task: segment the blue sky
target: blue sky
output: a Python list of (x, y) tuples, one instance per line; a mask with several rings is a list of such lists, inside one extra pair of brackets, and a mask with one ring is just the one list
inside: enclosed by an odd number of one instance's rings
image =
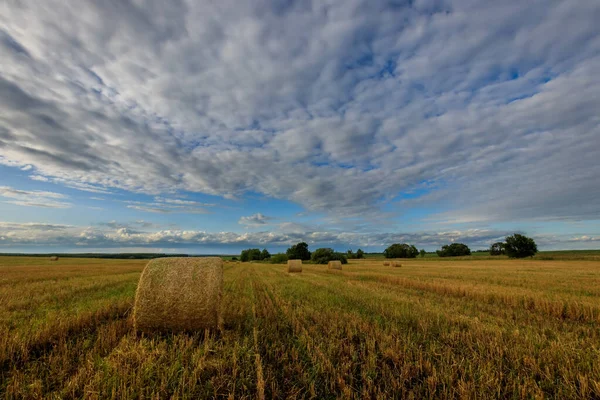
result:
[(401, 2), (352, 0), (319, 2), (241, 1), (208, 2), (179, 0), (166, 5), (155, 1), (79, 2), (76, 9), (61, 1), (11, 3), (3, 7), (0, 16), (0, 252), (85, 251), (153, 251), (203, 253), (235, 253), (250, 246), (279, 251), (303, 239), (313, 248), (323, 246), (380, 251), (393, 242), (407, 242), (430, 251), (457, 240), (479, 250), (515, 231), (534, 236), (541, 249), (584, 249), (600, 247), (600, 26), (600, 4), (596, 0), (529, 2), (518, 1), (424, 0)]

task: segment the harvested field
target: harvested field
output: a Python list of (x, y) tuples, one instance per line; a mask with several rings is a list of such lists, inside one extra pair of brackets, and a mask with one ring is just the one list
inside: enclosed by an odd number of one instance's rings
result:
[(350, 269), (332, 271), (320, 265), (303, 264), (303, 274), (288, 275), (286, 266), (254, 263), (224, 263), (223, 328), (192, 333), (135, 334), (131, 309), (144, 260), (61, 259), (59, 264), (46, 258), (0, 257), (0, 398), (170, 397), (185, 398), (498, 398), (537, 398), (584, 399), (600, 397), (600, 261), (571, 260), (402, 260), (402, 268), (383, 267), (382, 259), (350, 260)]

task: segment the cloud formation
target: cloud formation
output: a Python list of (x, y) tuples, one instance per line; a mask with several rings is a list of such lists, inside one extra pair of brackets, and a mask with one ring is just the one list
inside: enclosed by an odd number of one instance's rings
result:
[(71, 204), (62, 200), (67, 199), (67, 196), (59, 193), (35, 190), (34, 191), (22, 190), (6, 186), (0, 186), (0, 198), (4, 198), (3, 202), (23, 206), (49, 208), (67, 208), (71, 207)]
[(146, 212), (164, 214), (180, 213), (193, 214), (205, 214), (210, 212), (204, 207), (211, 207), (216, 205), (187, 200), (175, 199), (156, 197), (154, 202), (146, 202), (125, 200), (125, 203), (128, 203), (127, 208), (133, 209)]
[(257, 213), (249, 216), (243, 216), (239, 219), (238, 223), (242, 225), (250, 226), (263, 225), (267, 224), (272, 218), (264, 215), (261, 213)]
[[(516, 0), (497, 2), (454, 0), (399, 2), (357, 0), (321, 2), (237, 1), (107, 2), (81, 1), (75, 9), (62, 1), (6, 3), (0, 16), (0, 164), (30, 169), (32, 179), (46, 180), (83, 190), (103, 192), (117, 189), (154, 194), (191, 191), (237, 199), (250, 192), (293, 201), (312, 211), (323, 211), (334, 216), (373, 218), (390, 202), (399, 208), (443, 202), (451, 210), (438, 217), (448, 221), (583, 220), (600, 216), (600, 119), (600, 33), (600, 5), (597, 0), (531, 2)], [(204, 206), (158, 202), (154, 204), (132, 204), (128, 207), (154, 213), (200, 212)], [(436, 188), (436, 195), (399, 203), (396, 196), (426, 186)]]
[[(0, 222), (0, 250), (10, 251), (25, 246), (61, 247), (70, 249), (103, 248), (160, 248), (199, 249), (206, 247), (238, 250), (249, 247), (285, 248), (304, 240), (313, 248), (318, 246), (335, 247), (341, 250), (361, 247), (380, 251), (393, 243), (410, 243), (422, 248), (434, 249), (453, 242), (466, 243), (474, 249), (483, 249), (513, 233), (508, 231), (472, 229), (435, 232), (418, 232), (408, 233), (396, 232), (374, 233), (353, 233), (323, 230), (276, 229), (272, 231), (238, 233), (232, 232), (208, 232), (200, 230), (162, 229), (155, 225), (144, 221), (135, 221), (128, 223), (110, 221), (96, 226), (84, 227), (54, 224), (20, 223)], [(599, 239), (583, 235), (560, 236), (532, 235), (541, 248), (568, 248), (573, 243), (578, 244), (582, 241), (593, 242)]]

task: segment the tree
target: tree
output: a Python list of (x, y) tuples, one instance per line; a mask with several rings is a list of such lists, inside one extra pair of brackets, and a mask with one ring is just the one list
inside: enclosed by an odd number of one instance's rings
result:
[(265, 247), (261, 253), (261, 260), (266, 260), (271, 258), (271, 255)]
[(355, 253), (350, 249), (348, 251), (347, 249), (346, 255), (347, 259), (353, 259), (357, 258)]
[(385, 258), (415, 258), (419, 252), (417, 248), (413, 245), (403, 244), (393, 244), (384, 250), (384, 254)]
[(319, 248), (313, 252), (311, 257), (311, 261), (317, 264), (326, 264), (330, 261), (339, 260), (343, 265), (348, 263), (346, 255), (341, 253), (336, 252), (330, 248)]
[(286, 254), (282, 253), (278, 253), (273, 255), (272, 255), (270, 259), (270, 263), (277, 264), (283, 264), (287, 263), (288, 259), (288, 257)]
[(245, 262), (257, 260), (261, 260), (261, 251), (258, 249), (246, 249), (241, 252), (240, 261)]
[(515, 235), (505, 237), (504, 249), (507, 255), (512, 258), (518, 258), (533, 257), (538, 251), (535, 241), (531, 238), (518, 234), (513, 234)]
[(495, 242), (497, 243), (493, 243), (490, 248), (490, 255), (494, 256), (499, 255), (504, 255), (505, 253), (505, 247), (504, 249), (505, 243), (501, 242)]
[(449, 245), (444, 245), (441, 250), (436, 251), (439, 257), (447, 257), (466, 256), (471, 255), (471, 251), (467, 245), (460, 243), (453, 243)]
[(286, 253), (289, 259), (311, 260), (311, 254), (308, 248), (308, 244), (304, 242), (301, 242), (295, 245), (294, 245), (287, 249)]
[(363, 259), (364, 257), (364, 252), (363, 250), (359, 248), (356, 253), (356, 258), (359, 259)]
[(421, 257), (424, 258), (426, 254), (426, 251), (423, 249), (421, 249), (420, 252), (419, 251)]

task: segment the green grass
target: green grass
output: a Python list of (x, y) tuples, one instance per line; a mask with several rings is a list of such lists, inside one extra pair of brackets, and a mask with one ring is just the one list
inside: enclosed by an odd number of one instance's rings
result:
[(138, 335), (132, 330), (131, 309), (136, 284), (145, 261), (66, 259), (56, 263), (33, 259), (0, 258), (0, 398), (267, 398), (524, 398), (554, 398), (561, 399), (600, 398), (600, 263), (596, 260), (515, 260), (471, 257), (466, 259), (403, 259), (401, 268), (384, 267), (380, 259), (354, 260), (337, 272), (320, 265), (305, 265), (301, 274), (288, 274), (284, 265), (226, 262), (222, 311), (225, 323), (221, 330), (181, 334)]

